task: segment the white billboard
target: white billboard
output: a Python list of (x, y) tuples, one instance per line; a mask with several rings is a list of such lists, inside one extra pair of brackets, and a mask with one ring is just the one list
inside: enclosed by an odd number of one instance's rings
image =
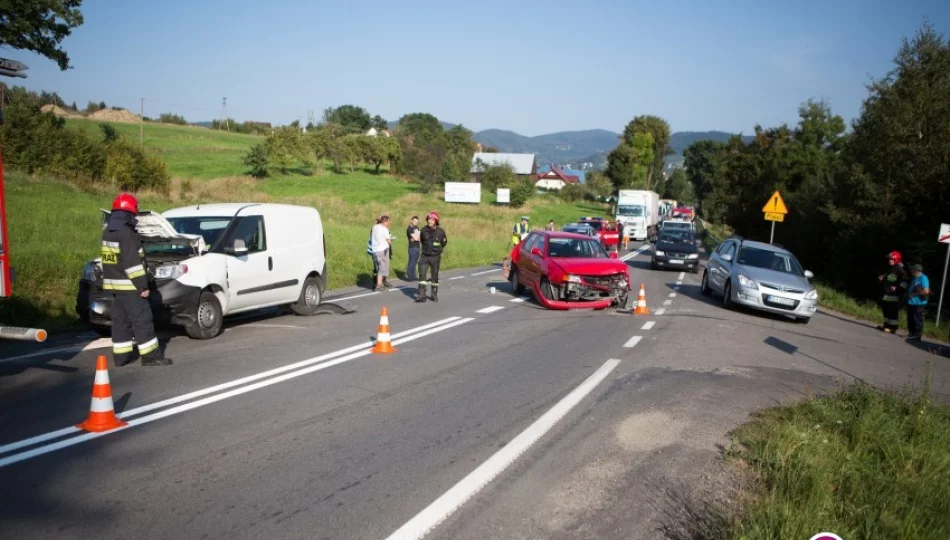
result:
[(445, 202), (472, 203), (480, 203), (481, 199), (481, 183), (456, 182), (445, 182)]
[(510, 204), (510, 188), (497, 188), (497, 198), (495, 202), (505, 204)]

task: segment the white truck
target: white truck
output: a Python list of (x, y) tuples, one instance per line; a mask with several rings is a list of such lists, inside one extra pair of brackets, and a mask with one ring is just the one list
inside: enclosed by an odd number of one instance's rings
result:
[(659, 216), (659, 195), (655, 192), (643, 190), (619, 190), (615, 215), (616, 221), (623, 223), (625, 232), (629, 230), (629, 235), (633, 240), (644, 241), (652, 238), (656, 235)]

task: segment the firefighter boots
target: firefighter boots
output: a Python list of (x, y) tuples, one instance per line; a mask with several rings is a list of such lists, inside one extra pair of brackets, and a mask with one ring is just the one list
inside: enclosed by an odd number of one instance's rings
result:
[(438, 285), (433, 283), (432, 287), (432, 291), (431, 300), (434, 302), (438, 302)]
[(169, 358), (159, 355), (144, 355), (141, 360), (141, 365), (147, 367), (164, 366), (168, 366), (173, 365), (173, 361)]
[(422, 303), (426, 302), (426, 285), (421, 283), (418, 287), (417, 298), (416, 296), (415, 302)]

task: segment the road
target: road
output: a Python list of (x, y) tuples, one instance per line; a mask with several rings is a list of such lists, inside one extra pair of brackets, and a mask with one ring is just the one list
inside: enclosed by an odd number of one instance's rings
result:
[[(722, 309), (718, 299), (699, 295), (700, 275), (650, 270), (648, 244), (626, 255), (635, 283), (644, 283), (651, 315), (544, 310), (531, 299), (512, 296), (497, 267), (444, 273), (439, 303), (414, 304), (412, 288), (374, 293), (354, 290), (333, 292), (359, 307), (356, 314), (307, 318), (274, 315), (231, 321), (223, 335), (207, 342), (173, 336), (167, 347), (176, 364), (170, 368), (110, 367), (113, 396), (128, 428), (99, 436), (70, 429), (88, 410), (95, 360), (103, 341), (86, 340), (87, 349), (24, 357), (12, 347), (0, 354), (0, 519), (9, 538), (422, 538), (555, 538), (657, 538), (671, 508), (671, 497), (712, 483), (727, 434), (755, 409), (800, 398), (857, 378), (880, 386), (920, 385), (929, 364), (936, 393), (950, 394), (949, 361), (928, 345), (915, 347), (861, 323), (820, 313), (806, 326), (773, 316)], [(368, 354), (384, 305), (388, 310), (397, 354)]]

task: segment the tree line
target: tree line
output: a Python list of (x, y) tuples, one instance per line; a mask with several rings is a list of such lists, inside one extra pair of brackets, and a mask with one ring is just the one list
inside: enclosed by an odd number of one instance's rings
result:
[(689, 179), (700, 202), (702, 214), (710, 221), (726, 223), (742, 236), (767, 242), (771, 223), (764, 221), (761, 209), (773, 191), (780, 190), (791, 212), (776, 227), (776, 241), (789, 249), (823, 281), (859, 297), (874, 298), (879, 294), (876, 276), (886, 264), (885, 255), (894, 249), (903, 252), (906, 264), (921, 263), (936, 285), (942, 272), (946, 246), (936, 243), (940, 223), (950, 221), (947, 211), (950, 194), (950, 41), (927, 23), (910, 39), (904, 39), (889, 73), (870, 83), (859, 117), (853, 121), (849, 132), (842, 117), (834, 114), (827, 102), (810, 100), (800, 106), (797, 126), (756, 127), (750, 143), (737, 136), (725, 143), (698, 141), (684, 151)]
[(682, 169), (674, 169), (668, 178), (664, 173), (664, 168), (666, 157), (675, 153), (670, 145), (671, 133), (669, 124), (662, 118), (652, 115), (642, 115), (634, 118), (626, 125), (616, 148), (608, 154), (606, 174), (615, 192), (622, 189), (636, 189), (653, 191), (665, 198), (671, 198), (684, 203), (694, 203), (693, 187)]

